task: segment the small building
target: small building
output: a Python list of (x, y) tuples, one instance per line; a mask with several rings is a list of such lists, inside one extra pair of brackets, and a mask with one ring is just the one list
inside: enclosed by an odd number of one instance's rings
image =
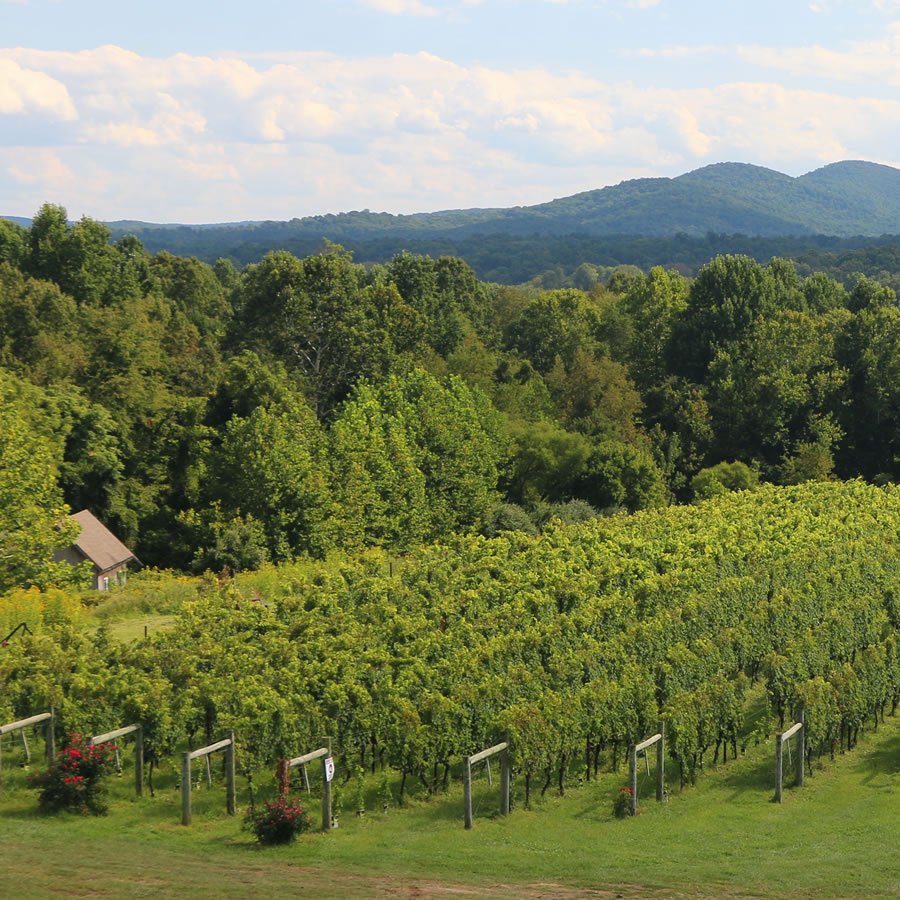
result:
[(71, 546), (57, 552), (56, 559), (78, 565), (87, 560), (93, 564), (93, 588), (102, 591), (108, 590), (112, 584), (124, 584), (127, 579), (127, 566), (129, 562), (138, 559), (118, 538), (87, 509), (69, 516), (70, 520), (76, 522), (80, 527), (80, 533)]

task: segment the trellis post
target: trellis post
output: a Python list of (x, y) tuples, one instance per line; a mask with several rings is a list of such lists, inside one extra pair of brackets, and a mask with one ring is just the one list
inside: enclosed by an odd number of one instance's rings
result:
[(477, 763), (499, 754), (501, 759), (501, 784), (500, 813), (508, 816), (510, 808), (511, 765), (509, 753), (509, 742), (505, 741), (465, 758), (463, 762), (464, 796), (464, 823), (467, 830), (473, 828), (472, 797), (472, 766)]
[(92, 737), (90, 743), (94, 745), (105, 743), (132, 734), (134, 735), (135, 745), (134, 776), (136, 794), (140, 797), (143, 793), (144, 767), (144, 752), (143, 729), (142, 724), (133, 724), (110, 732)]
[(232, 816), (236, 814), (236, 769), (235, 746), (235, 735), (233, 730), (227, 731), (229, 744), (225, 751), (226, 771), (226, 799), (227, 813)]
[(797, 753), (798, 757), (796, 775), (798, 787), (803, 787), (805, 782), (805, 766), (806, 744), (805, 709), (801, 708), (799, 712), (799, 723), (801, 727), (798, 733), (798, 740)]
[[(20, 731), (24, 731), (27, 727), (45, 723), (45, 747), (48, 767), (53, 764), (55, 757), (55, 737), (54, 730), (55, 722), (54, 711), (52, 707), (50, 711), (0, 726), (0, 741), (5, 734)], [(0, 746), (0, 767), (2, 767), (2, 746)]]
[(235, 737), (233, 731), (229, 731), (226, 738), (216, 743), (194, 751), (185, 751), (182, 757), (181, 778), (182, 810), (182, 824), (186, 826), (190, 825), (192, 821), (191, 786), (191, 763), (193, 759), (204, 757), (220, 750), (225, 750), (226, 780), (226, 807), (229, 815), (235, 815), (236, 809), (235, 765)]
[(656, 796), (657, 801), (661, 803), (665, 801), (665, 724), (661, 721), (659, 725), (660, 738), (656, 745), (657, 749), (657, 773)]
[[(776, 746), (775, 761), (775, 794), (774, 801), (781, 804), (783, 800), (783, 748), (785, 743), (797, 733), (803, 734), (805, 730), (805, 715), (801, 712), (800, 720), (785, 732), (776, 734), (775, 741)], [(798, 752), (799, 759), (798, 764), (798, 783), (802, 786), (803, 768), (802, 754)], [(801, 739), (798, 743), (798, 751), (805, 746), (805, 741)]]
[(333, 763), (330, 748), (323, 747), (304, 755), (288, 760), (287, 764), (289, 769), (299, 766), (305, 771), (306, 764), (321, 759), (323, 784), (322, 801), (322, 830), (327, 831), (331, 830), (332, 824), (331, 806), (332, 802), (332, 791), (329, 767), (329, 763)]
[(331, 757), (325, 756), (322, 760), (323, 793), (322, 798), (322, 808), (323, 830), (327, 831), (331, 829), (332, 820), (331, 805), (332, 788), (328, 770), (328, 759)]
[(661, 725), (660, 732), (638, 744), (630, 744), (629, 749), (629, 782), (631, 815), (636, 817), (638, 808), (637, 754), (642, 751), (646, 751), (652, 745), (657, 745), (657, 762), (656, 799), (661, 803), (664, 798), (664, 732)]
[(500, 753), (501, 767), (501, 805), (500, 809), (501, 815), (508, 815), (510, 811), (511, 760), (509, 746)]
[(192, 822), (191, 783), (191, 751), (185, 751), (182, 758), (181, 777), (182, 811), (182, 825), (186, 826), (190, 826)]
[(45, 730), (45, 746), (47, 762), (48, 767), (53, 764), (56, 755), (55, 746), (55, 709), (51, 705), (49, 716)]

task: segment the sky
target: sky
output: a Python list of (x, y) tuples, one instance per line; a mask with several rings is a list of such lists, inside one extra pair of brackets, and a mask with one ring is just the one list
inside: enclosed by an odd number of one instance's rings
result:
[(797, 176), (839, 159), (864, 159), (900, 167), (900, 0), (314, 0), (230, 2), (155, 0), (0, 0), (0, 214), (32, 216), (43, 202), (63, 204), (71, 217), (196, 223), (289, 218), (361, 209), (399, 213), (454, 208), (529, 205), (638, 177), (671, 177), (714, 162), (745, 161)]

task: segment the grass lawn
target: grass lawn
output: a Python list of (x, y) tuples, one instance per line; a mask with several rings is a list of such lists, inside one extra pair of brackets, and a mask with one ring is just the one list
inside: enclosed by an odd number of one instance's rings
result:
[(112, 639), (123, 643), (142, 638), (146, 635), (152, 635), (155, 631), (171, 628), (177, 619), (174, 615), (150, 614), (148, 615), (138, 615), (109, 622), (109, 628)]
[[(344, 810), (338, 831), (303, 836), (291, 847), (259, 849), (236, 820), (225, 816), (222, 780), (195, 793), (193, 827), (182, 828), (172, 765), (159, 774), (156, 799), (131, 799), (129, 774), (113, 780), (111, 813), (100, 819), (37, 815), (34, 795), (24, 788), (24, 772), (15, 766), (19, 748), (5, 752), (0, 807), (0, 896), (150, 896), (225, 897), (302, 895), (318, 897), (395, 896), (547, 897), (652, 895), (656, 896), (900, 897), (900, 716), (867, 735), (857, 749), (818, 769), (802, 791), (787, 787), (782, 807), (771, 803), (772, 742), (756, 748), (737, 761), (707, 769), (696, 787), (680, 792), (672, 782), (667, 805), (653, 801), (653, 779), (642, 773), (643, 809), (637, 819), (614, 820), (611, 801), (626, 777), (605, 774), (599, 782), (568, 790), (565, 797), (547, 797), (528, 812), (519, 804), (507, 820), (493, 815), (497, 796), (481, 779), (475, 792), (476, 823), (471, 833), (462, 828), (461, 788), (456, 784), (449, 795), (381, 813), (374, 779), (369, 798), (370, 812), (360, 819)], [(316, 822), (319, 808), (313, 800), (309, 806)]]

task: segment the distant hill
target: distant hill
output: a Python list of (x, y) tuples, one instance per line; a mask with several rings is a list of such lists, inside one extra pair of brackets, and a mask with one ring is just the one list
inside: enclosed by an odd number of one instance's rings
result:
[[(457, 254), (469, 260), (483, 277), (514, 278), (529, 268), (517, 264), (504, 272), (504, 247), (525, 258), (532, 253), (546, 257), (547, 244), (557, 247), (591, 243), (599, 249), (613, 239), (617, 247), (635, 239), (706, 239), (707, 235), (743, 235), (756, 238), (795, 238), (808, 248), (810, 239), (900, 235), (900, 169), (861, 161), (838, 162), (796, 178), (766, 168), (740, 163), (713, 164), (674, 178), (638, 179), (529, 207), (455, 210), (405, 215), (361, 211), (315, 216), (283, 222), (244, 222), (215, 225), (160, 225), (133, 221), (108, 223), (116, 236), (136, 233), (152, 253), (163, 249), (212, 261), (225, 256), (240, 265), (257, 260), (270, 249), (287, 249), (301, 256), (316, 251), (325, 239), (348, 246), (365, 262), (389, 258), (401, 249), (438, 254)], [(581, 261), (609, 262), (593, 254), (582, 256)], [(490, 260), (483, 259), (485, 246), (492, 248)]]
[[(297, 236), (370, 238), (390, 233), (433, 237), (440, 233), (462, 236), (473, 233), (631, 235), (660, 236), (677, 234), (736, 233), (764, 236), (818, 234), (840, 236), (900, 233), (900, 169), (861, 161), (844, 161), (793, 178), (773, 170), (742, 163), (717, 163), (674, 178), (638, 179), (529, 207), (455, 210), (407, 215), (395, 215), (365, 211), (308, 217), (283, 223), (247, 222), (192, 227), (197, 230), (270, 229), (279, 225)], [(137, 222), (110, 223), (118, 230), (149, 231), (179, 229), (172, 225), (160, 226)]]

